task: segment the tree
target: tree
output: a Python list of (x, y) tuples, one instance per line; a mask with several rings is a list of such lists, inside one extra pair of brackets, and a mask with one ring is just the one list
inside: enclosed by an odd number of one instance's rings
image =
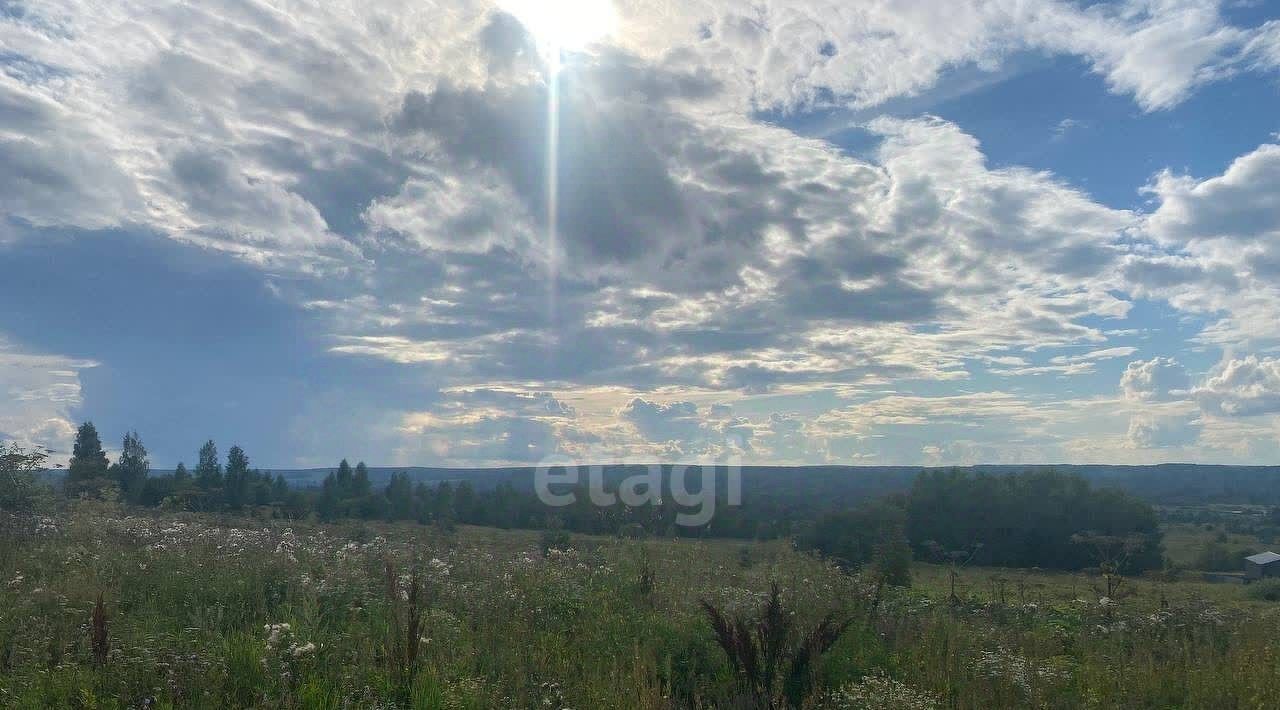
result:
[(288, 497), (289, 489), (287, 482), (282, 474), (277, 474), (272, 485), (272, 491), (271, 496), (274, 503), (284, 503)]
[(406, 520), (414, 518), (414, 497), (412, 484), (407, 474), (402, 472), (393, 473), (388, 484), (385, 489), (385, 496), (388, 501), (387, 517), (392, 520)]
[(122, 492), (127, 500), (135, 503), (139, 501), (143, 488), (150, 471), (148, 455), (137, 432), (130, 432), (125, 434), (122, 446), (122, 454), (113, 468), (114, 477), (119, 484)]
[(199, 450), (198, 461), (195, 471), (196, 484), (201, 488), (207, 490), (221, 487), (222, 481), (222, 470), (219, 462), (217, 449), (214, 440), (209, 440)]
[(359, 497), (368, 496), (371, 492), (371, 483), (367, 466), (362, 460), (356, 465), (353, 480), (353, 495)]
[(174, 472), (173, 476), (175, 488), (184, 488), (191, 480), (191, 475), (182, 462), (179, 462)]
[(913, 557), (910, 546), (902, 529), (898, 529), (877, 543), (873, 556), (872, 562), (875, 578), (891, 586), (902, 587), (911, 587), (911, 565)]
[(353, 493), (354, 479), (352, 468), (347, 460), (343, 459), (340, 463), (335, 478), (336, 490), (339, 498), (345, 499), (351, 497)]
[(239, 446), (232, 446), (228, 454), (224, 480), (224, 500), (229, 508), (238, 509), (247, 503), (249, 496), (250, 480), (249, 458)]
[(817, 551), (832, 558), (844, 568), (858, 569), (869, 563), (877, 577), (894, 586), (910, 586), (911, 553), (905, 534), (906, 517), (901, 507), (881, 502), (871, 502), (852, 509), (827, 513), (816, 520), (796, 541), (797, 548)]
[(98, 432), (92, 422), (85, 422), (78, 428), (73, 447), (73, 455), (69, 463), (65, 488), (67, 495), (98, 492), (108, 484), (109, 461), (103, 449)]
[[(930, 553), (928, 541), (933, 541), (943, 550), (975, 554), (973, 564), (1012, 567), (1043, 567), (1075, 571), (1091, 565), (1094, 555), (1089, 545), (1075, 536), (1083, 531), (1122, 538), (1139, 537), (1145, 542), (1126, 559), (1126, 574), (1161, 566), (1159, 523), (1152, 505), (1119, 491), (1104, 488), (1094, 489), (1080, 476), (1052, 471), (1034, 471), (1004, 475), (953, 471), (932, 471), (919, 474), (907, 500), (907, 535), (918, 553)], [(975, 544), (982, 543), (982, 547), (974, 552)]]
[(340, 503), (335, 474), (331, 473), (323, 480), (321, 490), (316, 502), (316, 513), (322, 521), (331, 521), (339, 517), (340, 513), (339, 507)]
[(37, 485), (35, 479), (36, 474), (45, 470), (46, 452), (38, 449), (28, 450), (15, 443), (0, 444), (0, 510), (24, 510), (30, 508), (35, 501)]

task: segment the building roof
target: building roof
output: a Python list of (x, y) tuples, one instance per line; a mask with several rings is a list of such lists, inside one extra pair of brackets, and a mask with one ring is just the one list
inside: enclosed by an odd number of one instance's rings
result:
[(1280, 561), (1280, 555), (1274, 552), (1269, 551), (1257, 554), (1244, 558), (1249, 562), (1260, 565), (1265, 565)]

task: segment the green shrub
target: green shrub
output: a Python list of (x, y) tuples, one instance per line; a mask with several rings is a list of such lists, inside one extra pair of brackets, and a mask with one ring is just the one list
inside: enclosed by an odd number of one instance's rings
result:
[(1264, 579), (1248, 585), (1246, 589), (1246, 596), (1252, 600), (1275, 602), (1280, 600), (1280, 579)]

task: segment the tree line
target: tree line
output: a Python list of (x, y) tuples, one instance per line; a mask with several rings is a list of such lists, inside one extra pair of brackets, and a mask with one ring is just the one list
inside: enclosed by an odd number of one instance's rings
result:
[(1093, 487), (1079, 475), (1048, 470), (1001, 474), (954, 470), (920, 472), (908, 494), (893, 495), (848, 509), (823, 512), (797, 539), (799, 546), (825, 553), (853, 567), (870, 563), (891, 570), (901, 570), (903, 556), (949, 564), (1076, 570), (1092, 567), (1111, 567), (1128, 574), (1162, 566), (1163, 560), (1162, 538), (1155, 509), (1149, 504), (1122, 491)]
[(290, 488), (284, 478), (251, 467), (249, 458), (240, 446), (231, 446), (223, 465), (214, 441), (208, 441), (199, 449), (195, 470), (189, 470), (181, 461), (171, 474), (153, 475), (145, 446), (136, 431), (124, 434), (120, 456), (114, 463), (109, 461), (98, 432), (92, 422), (86, 422), (78, 428), (62, 489), (66, 497), (118, 497), (126, 503), (150, 507), (166, 507), (197, 511), (240, 511), (249, 506), (272, 506), (299, 514), (306, 512), (305, 494)]
[[(383, 485), (374, 485), (367, 465), (344, 460), (315, 487), (293, 487), (282, 476), (256, 470), (240, 446), (230, 448), (223, 463), (213, 440), (200, 447), (194, 470), (180, 463), (172, 473), (153, 475), (144, 443), (136, 432), (125, 433), (117, 462), (109, 462), (94, 424), (87, 422), (79, 427), (62, 489), (68, 497), (116, 497), (132, 505), (196, 511), (225, 511), (294, 519), (410, 521), (450, 528), (457, 524), (615, 535), (709, 536), (748, 539), (792, 538), (798, 546), (831, 556), (852, 569), (872, 563), (892, 580), (904, 574), (912, 558), (996, 566), (1077, 569), (1106, 563), (1133, 571), (1157, 567), (1163, 562), (1156, 513), (1149, 504), (1121, 491), (1093, 488), (1079, 475), (1046, 470), (993, 475), (959, 470), (921, 472), (908, 492), (854, 502), (775, 500), (766, 495), (749, 495), (743, 506), (720, 505), (712, 522), (694, 528), (675, 525), (677, 508), (666, 501), (637, 507), (593, 505), (585, 488), (570, 506), (550, 508), (529, 490), (507, 481), (479, 490), (467, 481), (428, 483), (398, 471)], [(11, 448), (0, 447), (0, 507), (14, 507), (6, 480), (27, 481), (43, 465), (44, 453)]]

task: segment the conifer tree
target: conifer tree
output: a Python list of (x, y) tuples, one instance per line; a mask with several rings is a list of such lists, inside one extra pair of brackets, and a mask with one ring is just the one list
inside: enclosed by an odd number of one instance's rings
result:
[(248, 502), (250, 480), (249, 458), (239, 446), (233, 446), (228, 453), (224, 479), (224, 498), (227, 505), (233, 509), (238, 509)]
[(137, 432), (130, 432), (125, 434), (122, 446), (122, 453), (114, 468), (115, 478), (119, 484), (122, 492), (126, 499), (132, 502), (138, 502), (150, 470), (147, 452)]
[(222, 481), (222, 470), (219, 462), (217, 449), (214, 440), (209, 440), (201, 448), (198, 455), (198, 461), (195, 471), (195, 480), (199, 487), (207, 490), (221, 487)]
[(367, 466), (362, 460), (356, 465), (353, 480), (353, 495), (357, 497), (362, 497), (370, 495), (371, 491), (371, 483)]
[(103, 449), (98, 432), (92, 422), (85, 422), (78, 428), (73, 447), (73, 454), (69, 463), (66, 484), (66, 492), (70, 495), (77, 495), (82, 492), (101, 487), (106, 481), (109, 469), (109, 461)]

